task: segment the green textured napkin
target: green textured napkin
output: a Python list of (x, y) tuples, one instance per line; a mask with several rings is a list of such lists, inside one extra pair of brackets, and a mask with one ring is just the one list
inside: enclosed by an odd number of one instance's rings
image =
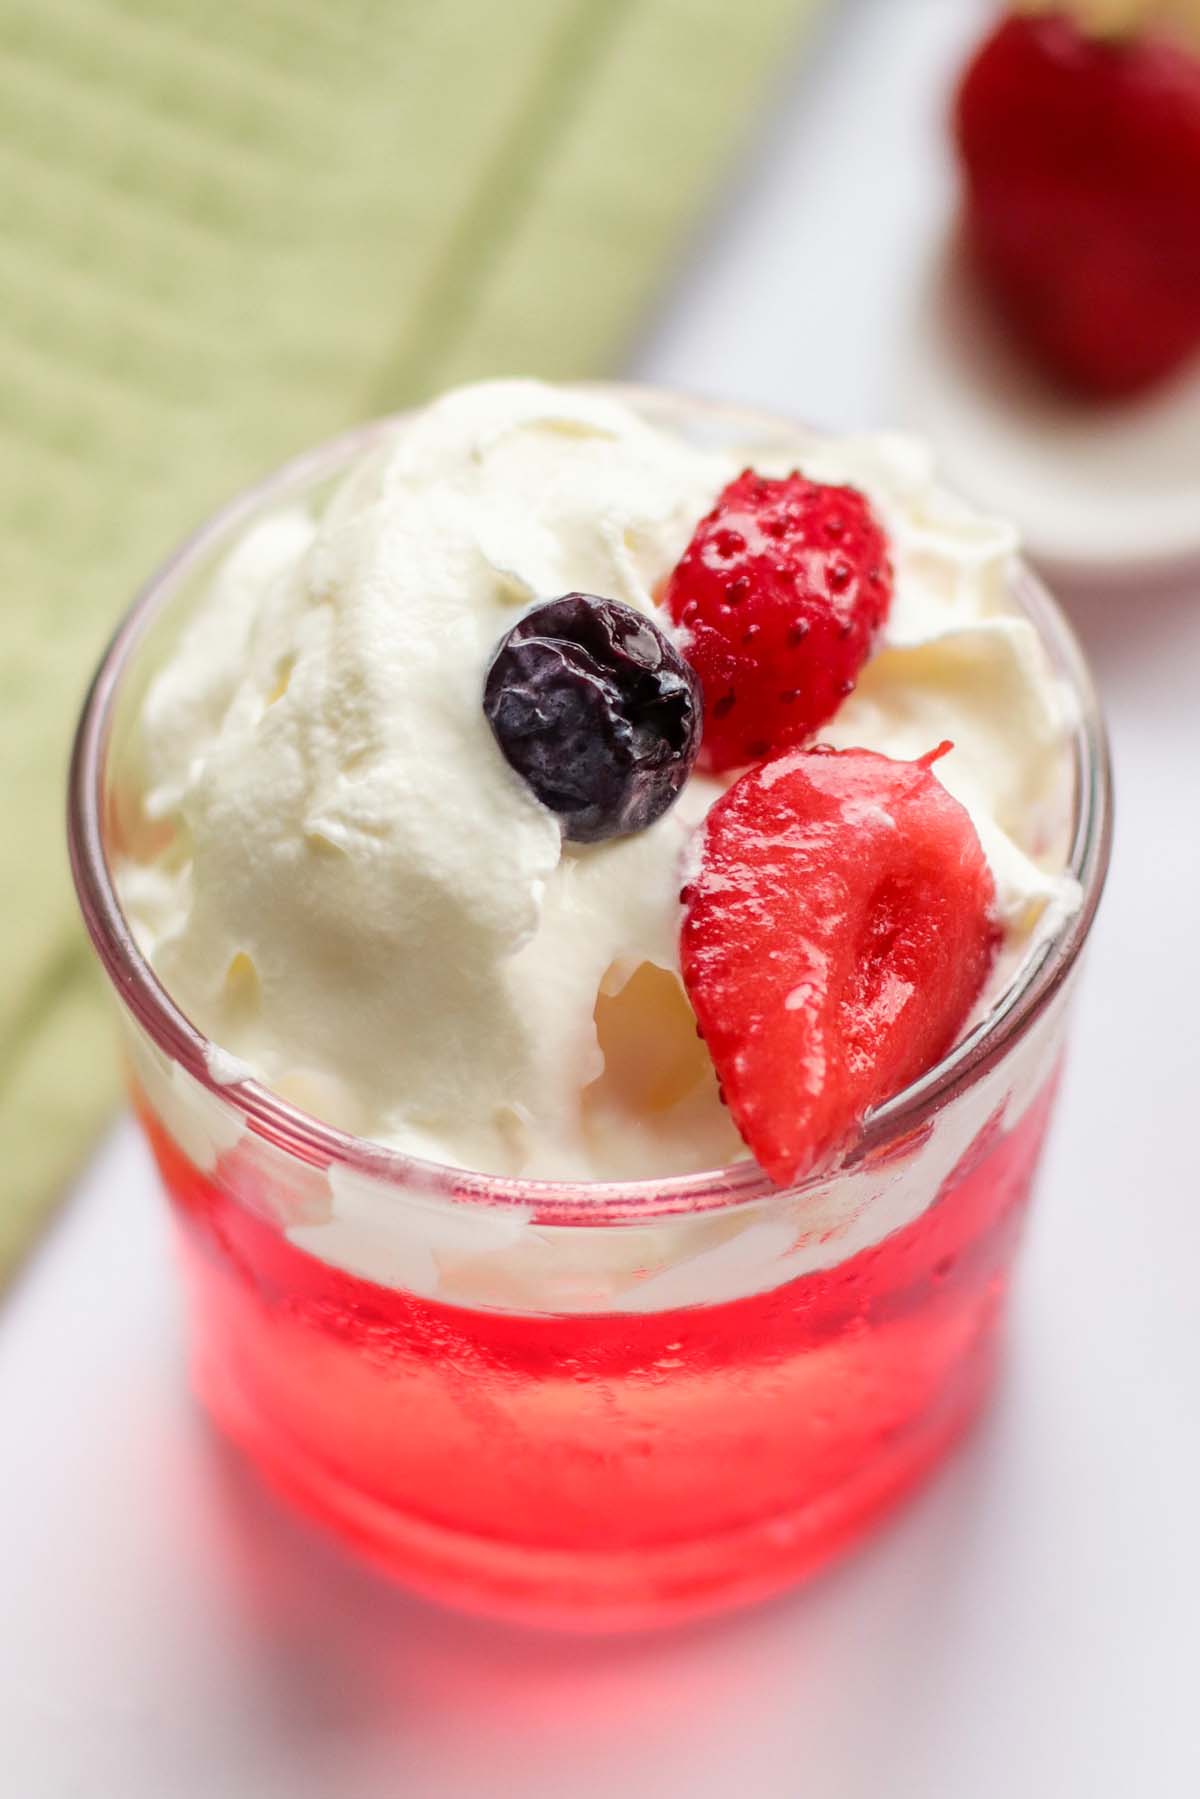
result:
[(114, 1098), (108, 1018), (77, 927), (61, 841), (64, 756), (86, 675), (135, 583), (206, 510), (277, 460), (355, 420), (481, 373), (589, 374), (610, 367), (696, 216), (776, 62), (823, 0), (282, 0), (5, 0), (0, 36), (0, 751), (6, 826), (0, 834), (0, 1128), (7, 1181), (0, 1193), (0, 1278), (33, 1233)]

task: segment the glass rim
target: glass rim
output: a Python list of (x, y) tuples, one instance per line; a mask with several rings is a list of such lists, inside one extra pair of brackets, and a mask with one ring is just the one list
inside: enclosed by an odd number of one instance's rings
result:
[[(1024, 962), (990, 1011), (935, 1065), (867, 1116), (848, 1153), (833, 1166), (785, 1189), (777, 1187), (752, 1159), (690, 1174), (617, 1181), (556, 1180), (487, 1174), (415, 1157), (379, 1142), (349, 1134), (306, 1113), (257, 1080), (220, 1081), (210, 1071), (210, 1050), (218, 1049), (175, 1004), (138, 948), (121, 904), (104, 845), (105, 776), (114, 710), (123, 681), (145, 636), (176, 591), (213, 550), (268, 507), (333, 475), (412, 415), (403, 411), (362, 424), (292, 458), (224, 504), (180, 543), (142, 586), (109, 641), (85, 697), (71, 755), (67, 799), (67, 835), (71, 869), (84, 922), (96, 953), (122, 1004), (155, 1044), (205, 1090), (241, 1116), (246, 1129), (312, 1166), (340, 1165), (374, 1179), (468, 1203), (528, 1207), (539, 1221), (563, 1224), (631, 1223), (811, 1191), (881, 1155), (986, 1074), (1038, 1020), (1061, 990), (1088, 936), (1104, 885), (1112, 842), (1112, 768), (1104, 720), (1083, 651), (1065, 615), (1031, 567), (1017, 558), (1018, 598), (1073, 692), (1078, 711), (1072, 742), (1075, 784), (1074, 817), (1066, 871), (1081, 887), (1081, 903)], [(639, 383), (579, 383), (626, 399), (645, 413), (684, 408), (752, 430), (806, 429), (779, 414)]]

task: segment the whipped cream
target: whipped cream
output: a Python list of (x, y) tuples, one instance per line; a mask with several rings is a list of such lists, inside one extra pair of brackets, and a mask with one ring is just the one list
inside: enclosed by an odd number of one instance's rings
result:
[(776, 438), (733, 455), (657, 427), (615, 395), (512, 380), (457, 390), (401, 423), (351, 471), (321, 515), (286, 508), (254, 525), (227, 560), (146, 696), (140, 723), (145, 825), (117, 879), (140, 944), (170, 994), (219, 1050), (216, 1078), (253, 1074), (290, 1100), (339, 1127), (428, 1159), (501, 1174), (588, 1180), (680, 1173), (721, 1165), (742, 1154), (678, 980), (679, 891), (693, 835), (723, 783), (693, 775), (676, 807), (647, 831), (596, 846), (563, 846), (558, 824), (506, 766), (481, 712), (482, 677), (498, 638), (528, 604), (575, 588), (614, 596), (657, 616), (654, 595), (721, 487), (745, 464), (853, 483), (871, 498), (891, 538), (896, 581), (891, 617), (873, 657), (822, 739), (910, 758), (952, 738), (936, 773), (970, 811), (995, 876), (1005, 949), (982, 1003), (984, 1010), (1077, 896), (1063, 871), (1070, 806), (1069, 704), (1012, 592), (1014, 536), (941, 492), (925, 451), (902, 439)]

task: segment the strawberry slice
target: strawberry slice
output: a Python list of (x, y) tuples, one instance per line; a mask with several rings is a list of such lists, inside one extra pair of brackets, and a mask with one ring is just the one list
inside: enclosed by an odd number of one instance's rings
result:
[(982, 988), (996, 949), (993, 879), (970, 817), (933, 774), (930, 765), (951, 746), (945, 745), (913, 764), (864, 750), (791, 752), (747, 771), (713, 806), (702, 829), (701, 870), (685, 892), (680, 961), (683, 980), (736, 1124), (762, 1168), (781, 1186), (805, 1176), (849, 1145), (865, 1113), (927, 1070), (952, 1046)]

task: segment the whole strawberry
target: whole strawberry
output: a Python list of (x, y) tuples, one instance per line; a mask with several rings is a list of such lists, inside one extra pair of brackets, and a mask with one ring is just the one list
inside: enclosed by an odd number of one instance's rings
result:
[(699, 765), (715, 771), (741, 766), (806, 742), (851, 690), (889, 608), (893, 581), (884, 532), (863, 495), (851, 487), (818, 484), (797, 473), (773, 480), (748, 469), (728, 485), (697, 528), (666, 588), (665, 604), (682, 631), (684, 652), (702, 682), (706, 715)]
[(1200, 61), (1181, 43), (1157, 35), (1091, 36), (1065, 11), (1006, 17), (984, 43), (966, 70), (956, 99), (955, 130), (966, 179), (966, 234), (972, 258), (1012, 330), (1048, 375), (1079, 394), (1102, 398), (1125, 396), (1160, 381), (1200, 348)]

